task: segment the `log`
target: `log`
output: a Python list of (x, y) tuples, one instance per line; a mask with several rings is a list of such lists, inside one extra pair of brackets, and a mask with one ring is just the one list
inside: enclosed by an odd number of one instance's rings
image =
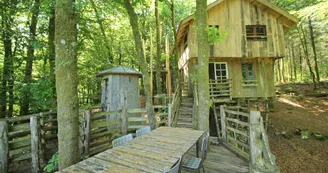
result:
[(8, 141), (8, 126), (6, 121), (0, 121), (0, 172), (2, 173), (6, 173), (8, 170), (8, 156), (9, 152)]

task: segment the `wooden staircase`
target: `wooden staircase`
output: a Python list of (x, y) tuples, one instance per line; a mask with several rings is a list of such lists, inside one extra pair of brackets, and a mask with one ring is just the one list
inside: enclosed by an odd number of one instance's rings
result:
[(193, 110), (193, 106), (194, 98), (192, 97), (183, 96), (182, 99), (179, 111), (179, 117), (177, 123), (177, 127), (182, 128), (193, 128), (192, 121)]

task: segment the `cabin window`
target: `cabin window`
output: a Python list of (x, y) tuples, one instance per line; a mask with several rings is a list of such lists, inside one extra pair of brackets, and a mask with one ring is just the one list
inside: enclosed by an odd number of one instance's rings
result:
[(185, 50), (188, 46), (188, 34), (186, 33), (184, 37), (184, 48)]
[(252, 63), (242, 63), (242, 72), (243, 86), (256, 86), (256, 81), (254, 72), (253, 65)]
[(265, 25), (246, 25), (246, 34), (247, 40), (256, 40), (265, 41), (267, 40), (267, 36), (266, 27)]

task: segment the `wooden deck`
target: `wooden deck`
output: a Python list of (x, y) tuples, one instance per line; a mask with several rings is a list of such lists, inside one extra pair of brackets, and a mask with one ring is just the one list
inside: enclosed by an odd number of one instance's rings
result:
[[(248, 167), (248, 162), (243, 159), (239, 157), (234, 153), (229, 150), (224, 146), (220, 145), (211, 145), (210, 150), (207, 154), (207, 157), (204, 163), (206, 173), (248, 173), (249, 165)], [(195, 155), (195, 149), (187, 153), (193, 156)], [(182, 173), (188, 173), (191, 171), (182, 169)]]

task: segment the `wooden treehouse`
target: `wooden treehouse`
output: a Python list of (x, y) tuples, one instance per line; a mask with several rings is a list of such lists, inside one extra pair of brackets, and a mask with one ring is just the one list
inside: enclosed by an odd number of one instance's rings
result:
[[(284, 58), (285, 54), (284, 30), (299, 22), (297, 18), (285, 11), (275, 6), (266, 0), (218, 0), (208, 6), (207, 10), (209, 27), (214, 27), (227, 32), (221, 43), (217, 43), (210, 46), (209, 69), (209, 81), (211, 98), (216, 103), (236, 102), (239, 100), (270, 100), (275, 97), (274, 78), (274, 63), (276, 59)], [(178, 38), (179, 69), (184, 78), (185, 88), (188, 89), (188, 95), (192, 97), (194, 88), (192, 80), (196, 73), (198, 52), (196, 30), (196, 21), (193, 14), (181, 21), (177, 32)], [(201, 79), (201, 76), (197, 78)]]

